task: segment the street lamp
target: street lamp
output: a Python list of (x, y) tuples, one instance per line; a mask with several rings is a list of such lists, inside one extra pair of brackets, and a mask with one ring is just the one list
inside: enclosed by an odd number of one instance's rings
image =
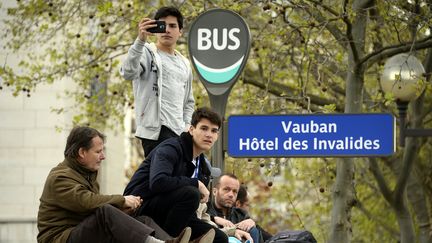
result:
[(404, 147), (406, 137), (423, 137), (432, 136), (432, 129), (413, 129), (407, 128), (405, 122), (406, 122), (407, 110), (409, 102), (417, 98), (423, 91), (425, 87), (425, 71), (423, 66), (419, 60), (411, 54), (403, 53), (394, 56), (387, 60), (384, 66), (384, 70), (381, 77), (381, 86), (384, 92), (392, 94), (395, 99), (399, 113), (400, 133), (400, 141), (399, 139), (400, 146)]

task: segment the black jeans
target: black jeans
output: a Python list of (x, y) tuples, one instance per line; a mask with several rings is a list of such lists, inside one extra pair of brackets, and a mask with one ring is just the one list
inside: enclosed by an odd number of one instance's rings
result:
[(158, 139), (159, 140), (152, 140), (143, 138), (139, 138), (141, 141), (144, 152), (144, 156), (146, 156), (159, 144), (163, 141), (169, 138), (176, 137), (178, 137), (178, 135), (166, 126), (162, 126), (161, 129)]
[(78, 243), (85, 242), (104, 243), (108, 242), (129, 243), (144, 243), (146, 239), (149, 235), (153, 235), (157, 238), (164, 240), (172, 238), (158, 226), (151, 218), (143, 216), (135, 219), (116, 208), (110, 205), (105, 205), (95, 210), (97, 211), (89, 216), (72, 230), (66, 243)]
[(177, 235), (187, 226), (191, 227), (192, 230), (191, 239), (194, 239), (204, 234), (208, 231), (213, 228), (216, 232), (214, 240), (215, 243), (228, 243), (228, 238), (225, 233), (215, 228), (211, 225), (197, 218), (196, 211), (198, 208), (200, 200), (200, 193), (197, 187), (190, 186), (186, 186), (173, 191), (158, 195), (149, 199), (144, 199), (144, 202), (138, 212), (139, 215), (146, 215), (150, 217), (170, 235)]

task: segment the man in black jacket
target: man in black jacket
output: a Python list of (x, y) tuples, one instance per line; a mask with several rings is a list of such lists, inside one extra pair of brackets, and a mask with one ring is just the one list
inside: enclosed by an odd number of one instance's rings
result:
[(207, 186), (210, 180), (210, 169), (206, 162), (203, 153), (209, 151), (217, 139), (221, 123), (221, 118), (217, 113), (207, 108), (198, 108), (193, 114), (189, 131), (183, 133), (177, 138), (171, 138), (158, 145), (146, 158), (132, 177), (125, 190), (123, 195), (136, 195), (142, 198), (144, 202), (136, 214), (151, 216), (164, 230), (173, 235), (178, 235), (184, 227), (190, 226), (192, 230), (191, 239), (195, 239), (214, 228), (215, 232), (214, 242), (223, 243), (228, 242), (227, 236), (221, 231), (207, 223), (197, 218), (196, 212), (200, 202), (207, 202), (209, 197)]
[(232, 174), (224, 174), (215, 181), (213, 192), (213, 201), (209, 202), (207, 212), (211, 217), (212, 221), (221, 227), (231, 227), (236, 226), (237, 229), (242, 230), (249, 233), (255, 243), (260, 243), (264, 242), (260, 231), (257, 227), (255, 221), (250, 218), (247, 212), (239, 208), (234, 207), (240, 187), (240, 183), (236, 176)]

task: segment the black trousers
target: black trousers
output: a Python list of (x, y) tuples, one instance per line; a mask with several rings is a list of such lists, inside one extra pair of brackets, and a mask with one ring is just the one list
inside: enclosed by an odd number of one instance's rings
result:
[(165, 126), (162, 126), (161, 129), (158, 139), (159, 140), (152, 140), (143, 138), (139, 138), (141, 141), (144, 152), (144, 156), (146, 156), (159, 144), (163, 141), (169, 138), (176, 137), (178, 137), (178, 135), (172, 131), (172, 130)]
[(96, 212), (89, 216), (72, 230), (66, 243), (79, 243), (83, 242), (102, 243), (112, 242), (121, 243), (144, 243), (146, 239), (149, 235), (152, 235), (159, 239), (164, 240), (171, 239), (171, 237), (156, 224), (151, 218), (143, 216), (136, 219), (126, 214), (120, 210), (110, 205), (104, 205), (96, 210)]
[(187, 226), (191, 227), (192, 230), (191, 239), (194, 239), (206, 233), (211, 229), (215, 229), (216, 234), (213, 242), (220, 243), (227, 243), (228, 241), (226, 234), (209, 224), (197, 218), (196, 210), (198, 209), (200, 198), (200, 193), (197, 187), (190, 186), (186, 186), (170, 192), (159, 195), (149, 199), (144, 199), (144, 203), (138, 211), (138, 215), (146, 215), (150, 217), (170, 235), (177, 235)]

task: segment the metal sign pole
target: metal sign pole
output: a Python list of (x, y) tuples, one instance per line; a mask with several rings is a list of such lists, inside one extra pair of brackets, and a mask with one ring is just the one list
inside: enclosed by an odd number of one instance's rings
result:
[[(241, 16), (234, 12), (229, 10), (219, 9), (213, 9), (203, 13), (195, 20), (190, 29), (189, 34), (189, 52), (192, 63), (201, 81), (205, 87), (209, 95), (211, 106), (224, 120), (227, 101), (230, 91), (246, 64), (248, 57), (251, 43), (249, 27)], [(223, 126), (221, 126), (218, 140), (213, 147), (212, 152), (212, 164), (224, 171), (224, 156), (223, 145), (224, 131)]]
[[(212, 149), (211, 153), (211, 157), (213, 162), (213, 166), (217, 167), (221, 169), (221, 171), (224, 171), (224, 155), (223, 146), (224, 140), (223, 142), (224, 135), (226, 131), (223, 129), (223, 125), (222, 124), (219, 134), (218, 139)], [(222, 118), (223, 123), (225, 120), (224, 114), (225, 114), (226, 107), (227, 101), (229, 94), (229, 92), (224, 93), (226, 94), (216, 96), (209, 93), (209, 97), (212, 109), (213, 108)]]

